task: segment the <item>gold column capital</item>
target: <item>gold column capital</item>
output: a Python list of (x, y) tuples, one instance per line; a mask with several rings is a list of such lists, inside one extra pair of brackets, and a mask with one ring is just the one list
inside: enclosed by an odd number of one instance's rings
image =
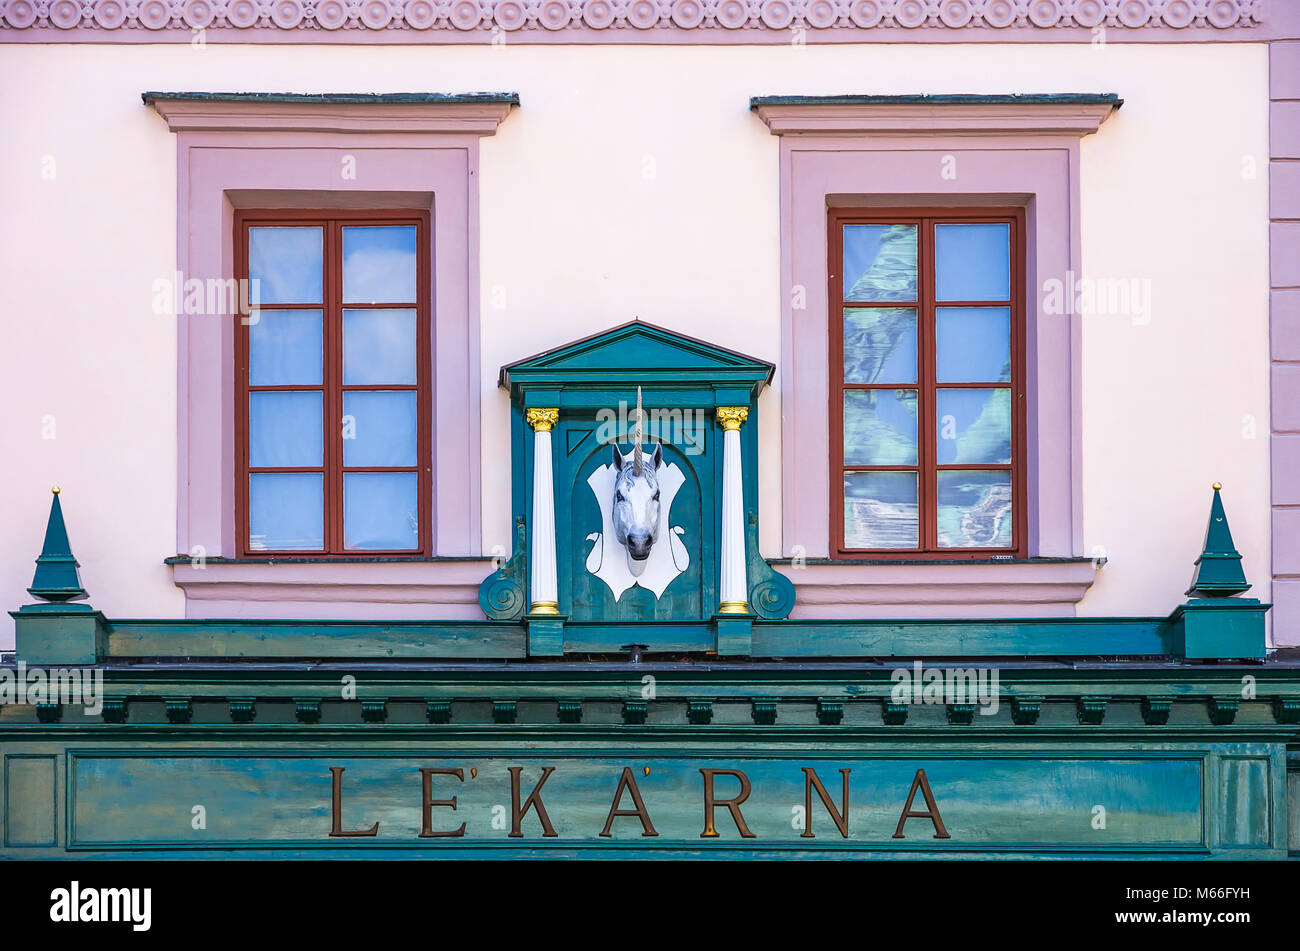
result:
[(558, 408), (535, 408), (525, 410), (525, 419), (535, 432), (550, 432), (557, 422), (559, 412)]
[(717, 407), (715, 412), (717, 420), (725, 431), (738, 431), (742, 423), (747, 420), (748, 412), (748, 407), (742, 406), (733, 406), (731, 407)]

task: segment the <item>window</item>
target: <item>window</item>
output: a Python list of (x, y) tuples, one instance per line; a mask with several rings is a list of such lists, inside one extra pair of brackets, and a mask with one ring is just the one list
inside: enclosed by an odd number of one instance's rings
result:
[(236, 217), (238, 275), (252, 280), (254, 317), (236, 322), (237, 523), (241, 554), (430, 554), (431, 438), (429, 219), (427, 212), (380, 217), (365, 214), (292, 212), (240, 213)]
[(843, 209), (830, 213), (830, 387), (832, 505), (837, 554), (850, 557), (911, 556), (953, 558), (1025, 553), (1025, 429), (1023, 313), (1023, 214), (984, 211), (865, 213)]

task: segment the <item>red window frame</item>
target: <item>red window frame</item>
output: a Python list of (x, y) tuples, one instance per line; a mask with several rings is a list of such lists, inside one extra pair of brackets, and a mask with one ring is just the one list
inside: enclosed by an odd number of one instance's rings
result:
[[(352, 558), (378, 556), (431, 556), (432, 438), (430, 219), (429, 211), (293, 210), (254, 211), (242, 209), (235, 214), (236, 279), (249, 277), (248, 240), (250, 227), (319, 225), (323, 236), (323, 283), (321, 304), (266, 304), (268, 310), (322, 310), (324, 366), (321, 386), (249, 386), (249, 327), (242, 318), (234, 320), (236, 377), (235, 450), (235, 503), (237, 546), (242, 557), (309, 558)], [(417, 383), (413, 385), (342, 385), (343, 309), (409, 308), (412, 302), (344, 304), (342, 290), (342, 229), (346, 226), (417, 226)], [(296, 472), (324, 472), (324, 546), (320, 549), (275, 550), (250, 547), (249, 472)], [(322, 468), (249, 467), (249, 392), (277, 390), (317, 390), (323, 393), (324, 458)], [(417, 472), (417, 548), (392, 550), (348, 549), (344, 546), (343, 505), (343, 472)], [(413, 467), (343, 467), (343, 395), (346, 391), (413, 390), (417, 392), (417, 464)]]
[[(832, 547), (837, 558), (867, 560), (987, 560), (994, 556), (1025, 557), (1027, 547), (1027, 497), (1025, 366), (1026, 239), (1024, 210), (1015, 208), (910, 208), (872, 209), (834, 208), (829, 211), (828, 260), (831, 479)], [(975, 301), (942, 301), (942, 306), (984, 306), (1001, 302), (1010, 308), (1012, 421), (1010, 465), (937, 464), (936, 407), (938, 391), (945, 388), (1003, 387), (1007, 384), (941, 384), (936, 381), (935, 354), (936, 301), (934, 269), (934, 225), (952, 223), (1006, 223), (1010, 225), (1010, 300), (1005, 302)], [(843, 226), (860, 224), (916, 224), (918, 237), (917, 349), (918, 357), (918, 465), (845, 466), (844, 460), (843, 415), (844, 391), (850, 389), (910, 389), (910, 384), (845, 384), (843, 358), (844, 310), (908, 306), (903, 302), (845, 302), (843, 298)], [(1012, 542), (1007, 548), (938, 547), (937, 472), (944, 470), (1008, 470), (1012, 488)], [(914, 471), (918, 473), (919, 545), (915, 548), (862, 549), (846, 547), (844, 477), (847, 471)]]

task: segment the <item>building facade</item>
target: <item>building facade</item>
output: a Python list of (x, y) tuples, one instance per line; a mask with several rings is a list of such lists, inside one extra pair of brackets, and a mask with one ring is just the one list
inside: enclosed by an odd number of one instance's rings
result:
[(0, 0), (0, 71), (7, 87), (0, 258), (10, 297), (2, 378), (11, 415), (0, 589), (11, 613), (0, 635), (3, 854), (22, 857), (735, 855), (1287, 857), (1300, 840), (1300, 183), (1300, 7), (1254, 0), (404, 0)]

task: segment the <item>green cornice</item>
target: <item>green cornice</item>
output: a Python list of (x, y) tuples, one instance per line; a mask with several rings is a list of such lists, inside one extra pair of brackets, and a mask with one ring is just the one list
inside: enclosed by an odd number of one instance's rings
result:
[(457, 94), (421, 92), (369, 94), (349, 93), (287, 93), (183, 91), (179, 92), (147, 91), (140, 95), (146, 105), (161, 101), (238, 102), (325, 104), (435, 104), (486, 103), (520, 105), (519, 93), (514, 92), (478, 92)]
[(1124, 101), (1115, 93), (1055, 93), (1051, 94), (914, 94), (896, 95), (852, 94), (819, 96), (781, 95), (753, 96), (750, 100), (751, 111), (766, 106), (820, 106), (843, 105), (853, 106), (876, 105), (887, 106), (936, 105), (1111, 105), (1118, 110)]

